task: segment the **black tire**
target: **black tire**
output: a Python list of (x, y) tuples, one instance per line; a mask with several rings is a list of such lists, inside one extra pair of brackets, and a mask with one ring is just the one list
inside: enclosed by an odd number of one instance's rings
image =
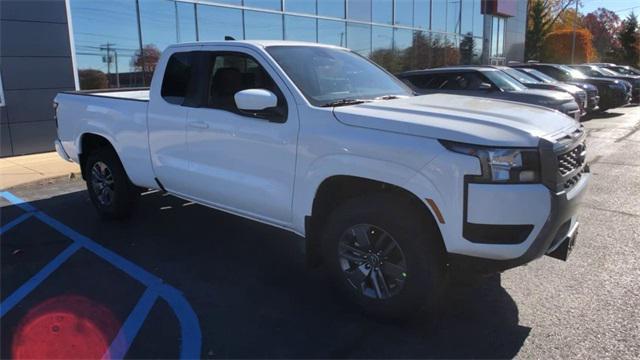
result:
[[(139, 189), (131, 183), (125, 171), (123, 166), (114, 150), (110, 148), (100, 148), (88, 156), (84, 171), (86, 180), (87, 188), (90, 198), (100, 216), (106, 219), (124, 219), (130, 215), (136, 204), (140, 194)], [(107, 198), (100, 190), (98, 177), (94, 173), (94, 169), (105, 169), (105, 173), (110, 174), (110, 184), (105, 186), (110, 189), (110, 196)], [(102, 184), (107, 184), (103, 180)]]
[[(435, 223), (431, 217), (418, 209), (412, 201), (392, 194), (376, 194), (349, 200), (341, 205), (330, 214), (323, 231), (322, 244), (325, 264), (338, 289), (366, 312), (386, 320), (401, 320), (422, 310), (433, 320), (444, 288), (444, 273), (445, 255), (440, 234)], [(396, 293), (391, 296), (391, 291), (387, 291), (388, 297), (380, 297), (380, 291), (375, 291), (377, 298), (373, 298), (370, 290), (357, 289), (347, 277), (347, 271), (353, 269), (352, 276), (362, 277), (356, 271), (366, 272), (362, 265), (354, 269), (355, 264), (340, 257), (339, 247), (344, 254), (343, 236), (351, 237), (355, 239), (355, 235), (347, 235), (347, 231), (352, 231), (357, 224), (368, 224), (373, 226), (371, 234), (375, 232), (386, 232), (396, 243), (405, 259), (406, 270), (395, 289)], [(391, 289), (394, 276), (386, 276), (385, 288)], [(365, 283), (373, 283), (370, 272)], [(381, 243), (381, 237), (371, 241)], [(384, 269), (385, 264), (381, 264), (377, 269)], [(347, 265), (351, 268), (343, 270)]]

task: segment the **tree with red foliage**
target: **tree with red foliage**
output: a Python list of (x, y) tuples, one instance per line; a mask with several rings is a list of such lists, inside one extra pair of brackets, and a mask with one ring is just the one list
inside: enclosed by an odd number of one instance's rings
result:
[[(551, 32), (545, 39), (543, 50), (543, 60), (547, 62), (558, 63), (571, 63), (571, 56), (574, 31), (569, 29)], [(577, 29), (575, 36), (575, 63), (591, 62), (595, 57), (595, 53), (592, 44), (592, 35), (587, 29)]]
[(593, 37), (593, 45), (601, 61), (615, 61), (616, 55), (620, 48), (620, 44), (616, 35), (620, 31), (621, 22), (619, 17), (615, 12), (602, 8), (598, 8), (597, 10), (586, 15), (583, 19), (583, 26), (590, 31)]

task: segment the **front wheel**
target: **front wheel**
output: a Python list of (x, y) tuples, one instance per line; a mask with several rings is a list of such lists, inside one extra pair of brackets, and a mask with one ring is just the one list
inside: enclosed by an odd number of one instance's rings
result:
[(130, 181), (116, 153), (112, 149), (106, 148), (102, 148), (89, 155), (86, 164), (85, 176), (87, 185), (87, 189), (91, 200), (98, 212), (103, 217), (109, 219), (121, 219), (127, 217), (131, 212), (139, 196), (137, 189)]
[(325, 228), (323, 239), (323, 254), (328, 270), (341, 292), (367, 312), (386, 318), (396, 319), (406, 317), (423, 309), (433, 313), (441, 297), (444, 276), (443, 265), (444, 254), (441, 237), (429, 214), (420, 211), (410, 201), (385, 194), (381, 194), (347, 201), (330, 215)]

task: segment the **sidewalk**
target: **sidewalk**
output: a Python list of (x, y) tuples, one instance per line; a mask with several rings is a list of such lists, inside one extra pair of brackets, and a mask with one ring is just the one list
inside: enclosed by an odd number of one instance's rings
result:
[(59, 157), (56, 152), (45, 153), (4, 158), (0, 158), (0, 189), (4, 189), (18, 185), (49, 178), (67, 175), (80, 172), (79, 166), (74, 163), (68, 162)]

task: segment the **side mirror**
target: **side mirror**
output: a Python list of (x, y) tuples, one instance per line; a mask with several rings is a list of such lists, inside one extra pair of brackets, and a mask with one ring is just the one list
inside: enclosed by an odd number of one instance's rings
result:
[(236, 107), (240, 110), (251, 112), (262, 111), (271, 108), (276, 107), (278, 100), (276, 95), (270, 91), (263, 89), (248, 89), (237, 92), (234, 96)]
[(489, 91), (493, 90), (493, 86), (491, 84), (484, 82), (483, 82), (479, 85), (479, 89), (482, 90)]

